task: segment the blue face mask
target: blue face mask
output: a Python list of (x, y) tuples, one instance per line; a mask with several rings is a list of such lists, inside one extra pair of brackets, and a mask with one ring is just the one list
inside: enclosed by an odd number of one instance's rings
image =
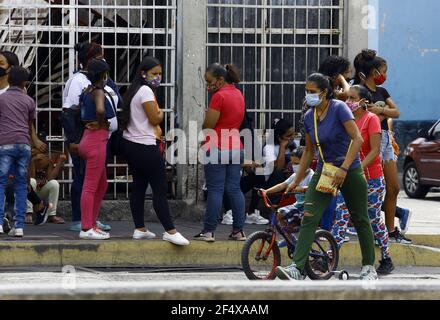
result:
[(306, 94), (306, 101), (307, 105), (311, 107), (315, 107), (321, 104), (322, 103), (322, 99), (320, 98), (320, 94), (322, 93), (318, 93), (314, 94)]

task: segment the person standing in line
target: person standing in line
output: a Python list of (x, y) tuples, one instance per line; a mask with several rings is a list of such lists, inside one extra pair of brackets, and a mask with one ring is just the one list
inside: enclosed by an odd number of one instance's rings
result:
[(87, 72), (87, 76), (92, 84), (83, 92), (81, 112), (81, 120), (84, 124), (85, 130), (79, 146), (79, 154), (86, 164), (85, 174), (81, 197), (81, 231), (79, 235), (80, 239), (89, 240), (106, 240), (110, 238), (110, 234), (100, 229), (97, 225), (97, 221), (100, 211), (101, 205), (108, 187), (106, 168), (107, 145), (109, 137), (110, 119), (115, 117), (115, 112), (111, 102), (105, 97), (105, 88), (108, 77), (108, 73), (110, 69), (106, 62), (95, 59), (88, 63)]
[(206, 163), (204, 167), (207, 190), (207, 205), (203, 230), (194, 237), (198, 241), (215, 242), (215, 233), (218, 223), (217, 219), (222, 208), (223, 196), (225, 192), (228, 196), (233, 216), (232, 232), (229, 237), (230, 240), (241, 241), (247, 240), (243, 230), (246, 218), (245, 209), (245, 199), (240, 187), (241, 173), (241, 166), (244, 161), (244, 154), (243, 145), (240, 138), (240, 130), (245, 114), (245, 103), (243, 95), (235, 85), (240, 82), (239, 72), (234, 65), (222, 65), (217, 62), (208, 67), (205, 76), (208, 90), (212, 95), (202, 128), (211, 132), (207, 134), (205, 143), (202, 148), (206, 155)]
[(164, 121), (164, 113), (159, 107), (155, 93), (159, 87), (162, 79), (162, 66), (160, 61), (153, 57), (146, 57), (141, 63), (127, 92), (124, 97), (121, 126), (124, 130), (122, 144), (123, 152), (133, 176), (132, 191), (130, 197), (130, 205), (135, 227), (133, 239), (137, 240), (148, 239), (153, 239), (157, 236), (145, 227), (144, 212), (145, 195), (149, 184), (153, 192), (153, 207), (159, 219), (165, 230), (162, 239), (176, 245), (186, 246), (191, 243), (177, 231), (172, 220), (167, 199), (167, 188), (165, 166), (165, 161), (160, 151), (159, 138), (162, 134), (158, 127)]
[[(395, 119), (400, 117), (400, 113), (396, 104), (386, 89), (382, 86), (387, 79), (387, 75), (388, 65), (386, 60), (378, 56), (375, 50), (363, 50), (355, 59), (354, 65), (356, 70), (355, 78), (355, 82), (362, 84), (369, 90), (372, 95), (372, 100), (368, 108), (369, 111), (375, 114), (380, 118), (382, 131), (381, 152), (382, 163), (386, 185), (386, 192), (384, 204), (385, 218), (391, 242), (406, 244), (413, 243), (410, 239), (406, 238), (395, 224), (397, 200), (400, 191), (400, 187), (398, 179), (397, 162), (392, 143), (392, 135), (389, 129), (388, 120), (390, 118)], [(408, 220), (409, 216), (403, 216), (403, 220)]]
[(8, 183), (11, 168), (15, 169), (14, 177), (15, 201), (15, 207), (14, 226), (8, 234), (15, 237), (23, 237), (26, 211), (26, 201), (28, 190), (28, 167), (31, 156), (31, 140), (32, 124), (36, 117), (36, 106), (34, 100), (27, 95), (25, 88), (29, 80), (29, 72), (25, 69), (21, 67), (12, 67), (9, 72), (9, 89), (0, 96), (0, 233), (4, 233), (3, 226), (5, 214), (5, 189)]
[[(104, 60), (104, 54), (101, 45), (94, 43), (89, 43), (79, 43), (75, 45), (75, 49), (78, 53), (79, 71), (73, 74), (67, 81), (63, 94), (63, 109), (69, 109), (80, 104), (80, 97), (83, 91), (91, 85), (90, 81), (87, 76), (87, 71), (88, 63), (93, 59)], [(84, 180), (85, 170), (85, 164), (78, 153), (79, 144), (76, 142), (68, 142), (67, 148), (70, 154), (73, 166), (73, 181), (71, 187), (72, 224), (69, 228), (70, 231), (77, 232), (81, 232), (81, 197)], [(116, 86), (113, 81), (109, 78), (105, 86), (106, 98), (113, 107), (118, 106), (121, 100)], [(117, 117), (110, 119), (109, 135), (118, 129)], [(96, 226), (100, 229), (107, 232), (111, 231), (111, 226), (98, 221)], [(64, 128), (65, 132), (69, 132), (69, 128)]]

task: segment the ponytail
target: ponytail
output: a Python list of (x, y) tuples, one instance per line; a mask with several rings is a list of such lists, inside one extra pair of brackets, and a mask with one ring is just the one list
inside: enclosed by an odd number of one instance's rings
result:
[(213, 63), (215, 64), (211, 64), (207, 69), (207, 72), (209, 72), (216, 78), (224, 78), (225, 81), (229, 84), (237, 84), (241, 82), (241, 81), (238, 68), (231, 64), (226, 64), (228, 65), (224, 66), (218, 63)]
[(241, 81), (238, 69), (237, 67), (231, 64), (227, 64), (225, 67), (227, 71), (227, 75), (226, 76), (225, 81), (230, 84), (237, 84), (241, 82)]

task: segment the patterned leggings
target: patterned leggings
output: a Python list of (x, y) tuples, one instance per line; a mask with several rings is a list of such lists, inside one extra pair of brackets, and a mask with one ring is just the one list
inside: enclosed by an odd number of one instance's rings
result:
[[(381, 209), (384, 198), (385, 190), (385, 181), (383, 177), (376, 179), (368, 180), (368, 213), (376, 241), (381, 249), (382, 260), (390, 257), (389, 237), (387, 229), (381, 214)], [(337, 207), (335, 211), (336, 220), (332, 230), (332, 233), (340, 249), (344, 243), (346, 230), (348, 226), (350, 215), (344, 199), (340, 192), (337, 199)]]

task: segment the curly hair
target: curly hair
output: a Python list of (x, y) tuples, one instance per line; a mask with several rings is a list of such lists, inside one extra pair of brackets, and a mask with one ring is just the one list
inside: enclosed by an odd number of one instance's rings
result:
[(324, 59), (320, 66), (319, 71), (319, 73), (323, 74), (331, 78), (343, 74), (348, 71), (348, 70), (350, 66), (350, 61), (344, 57), (340, 56), (328, 56), (328, 57)]

